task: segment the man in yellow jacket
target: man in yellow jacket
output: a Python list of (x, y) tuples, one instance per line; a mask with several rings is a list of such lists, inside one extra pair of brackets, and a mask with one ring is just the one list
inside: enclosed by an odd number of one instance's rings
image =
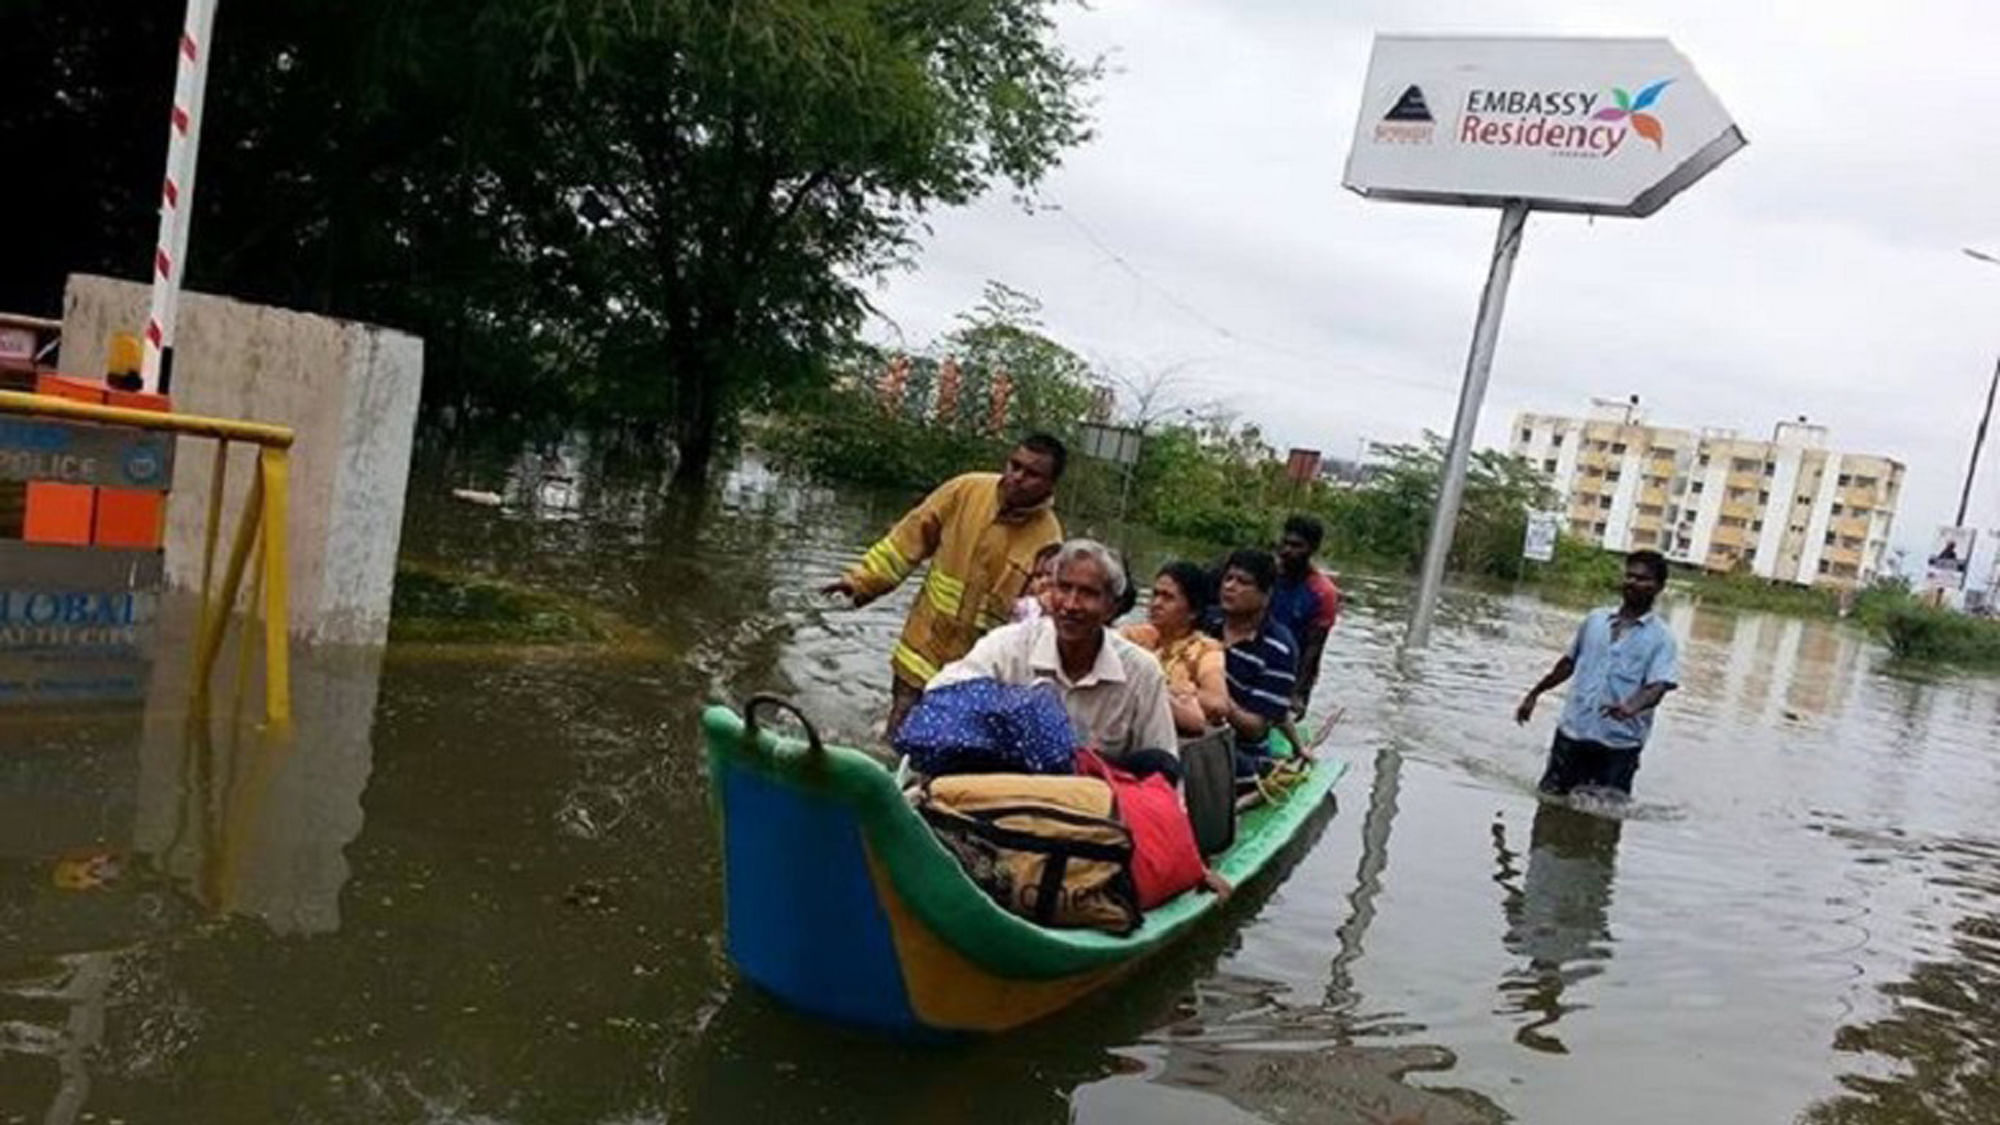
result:
[(1002, 473), (966, 473), (939, 486), (823, 592), (847, 596), (857, 609), (893, 589), (928, 559), (930, 568), (892, 656), (892, 702), (886, 730), (891, 737), (927, 682), (945, 665), (964, 656), (984, 633), (1008, 621), (1014, 600), (1022, 595), (1042, 547), (1062, 542), (1062, 528), (1052, 509), (1054, 489), (1066, 466), (1066, 448), (1055, 437), (1035, 433), (1011, 450)]

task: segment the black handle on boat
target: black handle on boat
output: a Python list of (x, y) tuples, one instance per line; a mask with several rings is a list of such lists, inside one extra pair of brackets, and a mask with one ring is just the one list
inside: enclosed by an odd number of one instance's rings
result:
[(757, 745), (760, 723), (757, 715), (761, 707), (772, 707), (790, 713), (804, 729), (810, 753), (815, 757), (823, 757), (824, 746), (814, 725), (798, 707), (787, 699), (771, 694), (757, 694), (748, 700), (744, 709), (745, 728), (744, 735), (746, 742), (753, 746)]

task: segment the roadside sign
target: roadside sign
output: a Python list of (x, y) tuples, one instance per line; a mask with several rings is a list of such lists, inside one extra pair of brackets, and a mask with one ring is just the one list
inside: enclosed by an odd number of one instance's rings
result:
[(1530, 212), (1538, 210), (1643, 217), (1655, 211), (1747, 143), (1739, 130), (1685, 59), (1664, 39), (1377, 36), (1343, 182), (1368, 199), (1499, 208), (1500, 216), (1403, 648), (1427, 647), (1512, 275)]
[(1926, 557), (1926, 586), (1939, 590), (1958, 590), (1964, 587), (1971, 557), (1976, 548), (1977, 532), (1974, 528), (1945, 526), (1939, 529), (1931, 550)]
[(1549, 562), (1553, 560), (1555, 547), (1564, 516), (1562, 512), (1550, 511), (1530, 512), (1527, 519), (1523, 557), (1532, 561)]
[(153, 491), (165, 491), (172, 483), (173, 435), (91, 424), (0, 416), (0, 480), (53, 482)]
[(1685, 57), (1664, 39), (1379, 36), (1376, 40), (1344, 183), (1367, 198), (1493, 207), (1517, 199), (1533, 210), (1647, 216), (1746, 144), (1743, 135)]

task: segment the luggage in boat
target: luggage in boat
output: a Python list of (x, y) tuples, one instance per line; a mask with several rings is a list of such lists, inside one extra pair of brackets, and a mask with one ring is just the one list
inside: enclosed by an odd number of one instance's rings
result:
[(1073, 756), (1077, 741), (1064, 704), (1052, 684), (1008, 685), (987, 677), (926, 689), (894, 735), (894, 745), (916, 771), (929, 775), (1016, 773), (1066, 775), (1073, 772)]
[(1188, 814), (1174, 783), (1166, 774), (1157, 772), (1141, 775), (1106, 760), (1094, 750), (1086, 749), (1077, 754), (1078, 773), (1103, 779), (1111, 786), (1119, 816), (1134, 838), (1133, 879), (1140, 908), (1148, 911), (1203, 883), (1205, 867)]
[(1182, 742), (1180, 749), (1186, 807), (1199, 850), (1204, 857), (1213, 857), (1228, 851), (1235, 843), (1237, 823), (1234, 734), (1228, 727)]
[(1097, 778), (1006, 774), (961, 774), (928, 779), (914, 806), (970, 878), (1003, 907), (1042, 926), (1092, 928), (1119, 935), (1131, 933), (1142, 921), (1133, 874), (1133, 836), (1119, 818), (1111, 786)]

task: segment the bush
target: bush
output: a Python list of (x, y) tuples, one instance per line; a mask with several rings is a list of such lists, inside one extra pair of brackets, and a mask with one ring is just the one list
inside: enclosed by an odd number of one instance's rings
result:
[(1900, 659), (1918, 662), (2000, 667), (2000, 622), (1981, 619), (1911, 601), (1890, 608), (1881, 618), (1881, 631), (1893, 654)]

